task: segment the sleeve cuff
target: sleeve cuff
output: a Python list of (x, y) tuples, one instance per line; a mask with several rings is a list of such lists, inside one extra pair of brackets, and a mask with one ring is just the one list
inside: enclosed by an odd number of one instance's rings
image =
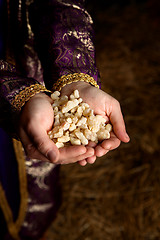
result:
[(19, 92), (15, 97), (11, 104), (12, 104), (12, 106), (16, 111), (20, 111), (23, 106), (24, 106), (27, 101), (36, 94), (42, 92), (50, 92), (51, 94), (51, 91), (46, 89), (47, 88), (40, 84), (36, 84), (32, 85)]
[(94, 78), (87, 74), (83, 73), (73, 73), (75, 74), (64, 75), (60, 78), (57, 81), (53, 86), (53, 90), (61, 91), (61, 90), (65, 85), (70, 84), (74, 82), (82, 81), (85, 82), (89, 83), (94, 86), (98, 88), (99, 88), (99, 86), (95, 80), (94, 79)]

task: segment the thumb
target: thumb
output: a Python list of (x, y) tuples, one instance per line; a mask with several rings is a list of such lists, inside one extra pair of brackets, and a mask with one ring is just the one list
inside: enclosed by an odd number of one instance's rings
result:
[(48, 158), (50, 162), (57, 163), (57, 162), (59, 158), (59, 151), (57, 147), (54, 143), (49, 137), (47, 134), (46, 130), (44, 130), (41, 126), (37, 125), (36, 125), (29, 134), (28, 134), (32, 141), (36, 149), (43, 155)]
[(119, 102), (118, 104), (114, 106), (113, 110), (110, 115), (110, 119), (112, 126), (113, 124), (113, 129), (115, 134), (119, 139), (120, 140), (124, 142), (129, 142), (130, 139), (126, 131), (125, 125), (123, 117), (120, 106)]

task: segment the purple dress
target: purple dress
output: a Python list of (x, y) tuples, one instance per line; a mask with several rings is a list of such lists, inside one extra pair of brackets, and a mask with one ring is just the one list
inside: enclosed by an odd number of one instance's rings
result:
[(33, 239), (35, 240), (40, 238), (46, 230), (48, 226), (55, 217), (56, 213), (61, 201), (59, 181), (58, 183), (59, 166), (33, 159), (28, 159), (25, 155), (21, 143), (13, 138), (17, 136), (14, 127), (14, 122), (18, 119), (19, 111), (14, 109), (12, 103), (18, 93), (35, 84), (46, 86), (47, 89), (52, 90), (55, 82), (60, 77), (64, 75), (76, 73), (83, 73), (88, 74), (93, 77), (96, 82), (100, 85), (99, 75), (95, 61), (95, 51), (93, 43), (93, 36), (92, 19), (84, 7), (84, 0), (21, 0), (8, 0), (6, 4), (6, 11), (8, 8), (8, 18), (4, 20), (8, 30), (6, 44), (6, 50), (5, 54), (0, 62), (0, 109), (1, 113), (0, 120), (0, 137), (1, 141), (0, 164), (0, 219), (4, 227), (2, 232), (2, 225), (0, 225), (0, 233), (3, 234), (3, 239)]

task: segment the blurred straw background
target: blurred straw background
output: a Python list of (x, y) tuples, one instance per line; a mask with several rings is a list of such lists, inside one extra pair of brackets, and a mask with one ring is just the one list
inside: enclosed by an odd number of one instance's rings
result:
[(89, 3), (90, 11), (95, 23), (97, 58), (97, 64), (101, 73), (102, 85), (102, 89), (110, 94), (120, 101), (126, 124), (127, 130), (131, 138), (130, 143), (126, 144), (122, 143), (119, 148), (98, 159), (94, 165), (88, 165), (85, 167), (81, 167), (77, 164), (73, 165), (62, 166), (61, 171), (61, 181), (63, 193), (63, 202), (56, 219), (51, 226), (46, 235), (46, 240), (141, 240), (160, 240), (160, 123), (160, 1), (152, 0), (144, 1), (101, 1), (103, 0)]

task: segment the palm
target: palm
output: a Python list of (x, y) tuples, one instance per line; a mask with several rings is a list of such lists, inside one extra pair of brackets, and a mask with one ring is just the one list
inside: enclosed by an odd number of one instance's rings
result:
[(73, 83), (71, 87), (67, 86), (62, 89), (62, 94), (66, 94), (67, 95), (71, 94), (71, 91), (76, 88), (78, 89), (80, 93), (80, 97), (82, 98), (84, 102), (88, 103), (93, 110), (94, 110), (95, 114), (99, 114), (106, 118), (107, 122), (109, 122), (110, 121), (113, 127), (113, 131), (110, 139), (104, 141), (96, 146), (95, 150), (97, 156), (101, 156), (107, 153), (108, 150), (110, 150), (114, 149), (118, 147), (120, 143), (120, 141), (128, 142), (129, 140), (126, 133), (125, 126), (123, 118), (120, 107), (119, 102), (111, 96), (99, 89), (92, 86), (87, 83)]
[(64, 164), (69, 163), (80, 161), (81, 165), (85, 165), (86, 161), (92, 163), (96, 160), (96, 156), (100, 156), (105, 155), (107, 151), (118, 147), (121, 141), (127, 142), (130, 140), (125, 136), (126, 134), (125, 127), (123, 118), (118, 101), (109, 95), (102, 91), (88, 84), (84, 84), (80, 83), (80, 84), (67, 87), (63, 88), (61, 93), (65, 95), (70, 95), (73, 90), (72, 86), (73, 87), (79, 90), (80, 94), (84, 102), (88, 103), (93, 110), (94, 110), (95, 114), (99, 114), (106, 118), (107, 121), (110, 121), (113, 126), (114, 133), (111, 134), (111, 138), (109, 140), (105, 140), (101, 143), (96, 146), (94, 144), (87, 147), (82, 146), (78, 146), (64, 147), (59, 151), (53, 141), (48, 138), (47, 132), (52, 129), (53, 124), (54, 120), (54, 115), (51, 103), (52, 103), (52, 99), (44, 94), (38, 94), (31, 98), (25, 105), (21, 114), (19, 125), (19, 135), (23, 144), (25, 150), (28, 156), (32, 158), (40, 159), (46, 161), (50, 160), (51, 162)]
[(113, 98), (109, 95), (98, 89), (94, 87), (88, 87), (90, 88), (86, 88), (84, 91), (80, 92), (80, 94), (83, 100), (88, 103), (91, 108), (92, 109), (93, 109), (95, 114), (99, 114), (103, 116), (107, 117), (109, 116), (111, 107), (112, 101)]
[(94, 155), (94, 149), (90, 148), (91, 147), (86, 148), (83, 146), (77, 146), (69, 147), (58, 150), (53, 141), (48, 138), (47, 132), (52, 129), (53, 124), (54, 120), (54, 115), (51, 103), (52, 103), (52, 99), (44, 94), (37, 94), (37, 96), (32, 97), (25, 105), (21, 115), (19, 127), (19, 135), (20, 137), (27, 155), (31, 158), (34, 158), (46, 161), (50, 160), (51, 162), (64, 164), (69, 163), (80, 161), (90, 156)]
[[(107, 118), (107, 121), (110, 113), (112, 103), (115, 99), (101, 90), (90, 85), (89, 84), (81, 83), (77, 85), (77, 82), (76, 85), (73, 85), (73, 87), (67, 86), (63, 89), (62, 90), (62, 95), (69, 95), (72, 93), (73, 89), (77, 89), (76, 88), (79, 90), (80, 96), (83, 100), (84, 102), (88, 103), (91, 109), (93, 109), (95, 114), (99, 114)], [(72, 83), (74, 84), (76, 83)]]

